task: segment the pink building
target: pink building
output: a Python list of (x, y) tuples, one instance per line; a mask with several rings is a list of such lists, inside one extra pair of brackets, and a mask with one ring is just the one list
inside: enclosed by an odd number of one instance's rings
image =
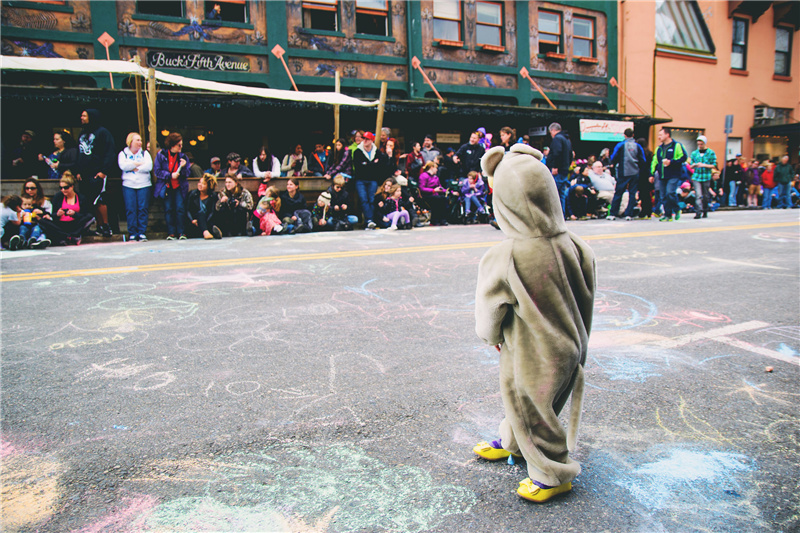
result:
[[(654, 116), (672, 118), (673, 137), (682, 142), (690, 152), (695, 149), (697, 135), (704, 134), (720, 160), (740, 153), (747, 157), (772, 158), (788, 153), (794, 163), (798, 162), (800, 141), (800, 40), (796, 31), (800, 28), (800, 1), (684, 1), (668, 0), (646, 1), (622, 0), (619, 4), (620, 95), (619, 112), (635, 112), (635, 103)], [(733, 115), (733, 126), (726, 145), (726, 115)]]

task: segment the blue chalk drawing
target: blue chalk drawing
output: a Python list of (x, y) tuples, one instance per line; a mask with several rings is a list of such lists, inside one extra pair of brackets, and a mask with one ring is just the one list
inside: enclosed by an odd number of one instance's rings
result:
[(603, 331), (638, 328), (652, 322), (658, 313), (658, 307), (653, 303), (638, 296), (622, 292), (610, 290), (604, 290), (596, 294), (592, 327), (593, 331)]
[(364, 295), (369, 297), (373, 297), (381, 301), (385, 302), (389, 302), (389, 300), (385, 299), (373, 292), (366, 288), (367, 285), (377, 280), (376, 279), (372, 279), (365, 282), (358, 288), (346, 286), (345, 285), (344, 289), (355, 293)]
[(661, 510), (677, 499), (684, 499), (683, 494), (693, 498), (707, 493), (731, 490), (741, 490), (740, 486), (734, 474), (750, 471), (754, 469), (745, 455), (720, 452), (708, 452), (677, 449), (672, 451), (668, 457), (644, 464), (632, 472), (632, 479), (617, 483), (627, 489), (647, 508)]
[(594, 363), (601, 368), (608, 378), (612, 381), (624, 380), (639, 383), (644, 383), (650, 377), (662, 376), (654, 371), (658, 369), (656, 365), (630, 358), (615, 357), (602, 363), (595, 357), (591, 357)]
[(777, 351), (782, 354), (786, 355), (795, 356), (800, 356), (800, 354), (796, 351), (790, 346), (784, 343), (780, 343), (779, 346), (776, 351)]

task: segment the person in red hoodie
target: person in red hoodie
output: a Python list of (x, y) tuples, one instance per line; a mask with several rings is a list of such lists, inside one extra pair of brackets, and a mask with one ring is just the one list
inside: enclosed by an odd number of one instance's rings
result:
[(776, 187), (776, 183), (774, 177), (774, 163), (768, 160), (765, 164), (765, 170), (761, 173), (762, 199), (762, 205), (763, 209), (771, 209), (773, 191)]

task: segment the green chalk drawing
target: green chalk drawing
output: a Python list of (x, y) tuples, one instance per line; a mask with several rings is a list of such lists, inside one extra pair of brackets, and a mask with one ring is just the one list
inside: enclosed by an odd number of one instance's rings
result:
[(350, 445), (314, 448), (300, 445), (274, 446), (261, 453), (238, 453), (214, 460), (216, 471), (206, 477), (205, 496), (178, 499), (160, 504), (146, 520), (147, 528), (152, 530), (193, 531), (230, 530), (241, 531), (286, 530), (287, 526), (301, 523), (311, 528), (331, 531), (378, 530), (416, 532), (433, 529), (447, 516), (468, 512), (477, 500), (474, 493), (468, 489), (435, 481), (427, 470), (411, 466), (389, 466)]

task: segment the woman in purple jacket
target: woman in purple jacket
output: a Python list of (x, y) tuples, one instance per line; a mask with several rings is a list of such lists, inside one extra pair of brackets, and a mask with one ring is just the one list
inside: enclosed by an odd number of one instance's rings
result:
[(429, 161), (424, 165), (419, 177), (419, 187), (423, 201), (427, 203), (431, 212), (431, 225), (438, 225), (447, 226), (448, 222), (446, 221), (447, 191), (441, 184), (437, 175), (438, 167), (434, 161)]
[(188, 191), (188, 181), (190, 166), (188, 157), (181, 151), (183, 144), (181, 135), (173, 132), (166, 138), (165, 148), (157, 153), (154, 165), (154, 172), (156, 179), (154, 197), (163, 199), (168, 233), (167, 240), (175, 240), (177, 235), (180, 240), (185, 240), (184, 221), (186, 217), (185, 201)]
[(339, 174), (343, 175), (346, 180), (350, 180), (352, 176), (352, 162), (346, 139), (340, 138), (335, 143), (327, 162), (328, 164), (324, 177), (329, 180)]

